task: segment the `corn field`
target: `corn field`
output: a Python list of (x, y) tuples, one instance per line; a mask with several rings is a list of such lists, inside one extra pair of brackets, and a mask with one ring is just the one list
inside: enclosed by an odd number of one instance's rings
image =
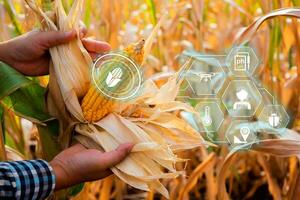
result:
[[(113, 51), (122, 50), (129, 45), (149, 36), (156, 25), (160, 24), (151, 49), (143, 66), (144, 79), (152, 79), (159, 87), (167, 82), (169, 77), (181, 69), (183, 57), (187, 55), (227, 55), (234, 46), (243, 45), (252, 46), (260, 60), (256, 72), (256, 81), (270, 92), (275, 99), (284, 107), (290, 118), (287, 127), (277, 135), (260, 133), (259, 142), (253, 144), (249, 150), (233, 151), (227, 143), (216, 143), (212, 145), (199, 147), (177, 153), (179, 157), (189, 160), (175, 165), (176, 169), (185, 173), (175, 178), (161, 179), (161, 183), (166, 187), (172, 200), (199, 199), (232, 199), (236, 200), (249, 199), (257, 199), (294, 200), (299, 199), (300, 191), (300, 68), (300, 6), (300, 0), (130, 0), (85, 0), (81, 19), (88, 31), (87, 36), (107, 42), (111, 45)], [(49, 161), (66, 146), (59, 144), (59, 121), (49, 114), (45, 100), (48, 93), (49, 76), (33, 77), (26, 77), (7, 67), (0, 70), (0, 142), (0, 160), (17, 160), (42, 158)], [(116, 176), (112, 175), (102, 180), (78, 185), (63, 191), (56, 192), (52, 199), (94, 200), (123, 199), (167, 199), (153, 189), (146, 191), (138, 190), (124, 182)], [(22, 0), (0, 0), (0, 41), (5, 41), (42, 26), (33, 10)], [(216, 133), (221, 139), (230, 124), (230, 120), (226, 113), (222, 128)], [(53, 7), (51, 0), (36, 0), (46, 12)], [(61, 0), (65, 10), (69, 11), (74, 0)], [(175, 115), (190, 123), (190, 118), (176, 111)], [(208, 143), (214, 143), (205, 132), (199, 132)], [(186, 103), (194, 107), (198, 104), (193, 100), (187, 100)], [(225, 65), (225, 61), (221, 59), (221, 66)], [(258, 119), (257, 112), (253, 118)]]

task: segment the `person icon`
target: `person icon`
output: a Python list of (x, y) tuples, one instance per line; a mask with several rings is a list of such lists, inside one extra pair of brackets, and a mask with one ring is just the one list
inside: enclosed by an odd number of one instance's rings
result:
[(246, 100), (248, 97), (248, 92), (244, 89), (239, 90), (236, 94), (236, 95), (239, 101), (236, 101), (233, 106), (233, 109), (236, 110), (240, 109), (245, 108), (248, 110), (251, 110), (251, 104), (247, 101)]

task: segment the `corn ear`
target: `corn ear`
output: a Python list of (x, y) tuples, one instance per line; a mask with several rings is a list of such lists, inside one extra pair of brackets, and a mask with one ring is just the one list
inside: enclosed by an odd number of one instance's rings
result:
[[(66, 45), (61, 45), (50, 49), (51, 59), (49, 90), (48, 107), (51, 114), (60, 120), (60, 132), (61, 142), (64, 147), (69, 146), (74, 129), (77, 134), (75, 138), (81, 143), (89, 148), (97, 148), (106, 152), (113, 150), (123, 143), (130, 142), (135, 144), (131, 154), (122, 162), (110, 169), (121, 179), (135, 188), (147, 191), (154, 190), (169, 198), (169, 193), (161, 183), (159, 179), (174, 178), (182, 173), (175, 168), (176, 162), (185, 162), (185, 159), (178, 158), (174, 152), (195, 147), (206, 144), (201, 136), (186, 122), (172, 112), (181, 110), (192, 111), (192, 108), (175, 100), (179, 87), (176, 74), (165, 85), (159, 88), (150, 80), (146, 81), (143, 86), (144, 90), (140, 96), (130, 102), (115, 106), (116, 103), (101, 96), (90, 82), (91, 78), (89, 72), (91, 65), (91, 59), (78, 38)], [(33, 0), (26, 0), (44, 22), (44, 30), (59, 30), (66, 31), (74, 29), (78, 32), (79, 20), (84, 0), (74, 0), (70, 12), (66, 15), (60, 0), (54, 0), (56, 20), (52, 21), (38, 6)], [(132, 60), (141, 65), (149, 52), (154, 36), (153, 32), (149, 38), (136, 44), (129, 45), (124, 51)], [(159, 27), (155, 27), (154, 32), (158, 31)], [(158, 25), (162, 24), (161, 20)]]
[[(81, 106), (83, 113), (85, 119), (90, 122), (96, 122), (98, 121), (113, 111), (113, 109), (115, 102), (111, 99), (109, 99), (103, 96), (96, 88), (92, 83), (87, 93), (84, 97), (82, 101)], [(130, 44), (129, 46), (125, 48), (124, 53), (126, 55), (138, 64), (142, 64), (144, 57), (144, 48), (145, 40), (143, 39), (138, 42), (138, 43), (134, 44)]]

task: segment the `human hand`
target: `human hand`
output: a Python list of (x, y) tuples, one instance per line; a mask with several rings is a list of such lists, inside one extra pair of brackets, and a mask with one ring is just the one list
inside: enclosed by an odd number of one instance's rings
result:
[[(50, 57), (49, 52), (49, 48), (59, 45), (67, 43), (76, 38), (77, 36), (75, 31), (65, 32), (54, 31), (44, 32), (38, 30), (34, 30), (15, 38), (11, 40), (0, 43), (0, 60), (13, 67), (17, 70), (25, 75), (34, 76), (46, 75), (49, 71), (49, 63)], [(86, 33), (86, 29), (82, 28), (80, 32), (82, 42), (85, 47), (92, 57), (110, 50), (110, 46), (107, 42), (102, 42), (86, 38), (83, 38)]]
[(79, 183), (101, 179), (112, 174), (111, 170), (109, 169), (119, 163), (126, 158), (129, 154), (134, 144), (127, 143), (119, 146), (116, 150), (109, 152), (104, 153), (98, 150), (94, 149), (86, 149), (82, 144), (77, 144), (63, 151), (56, 156), (50, 163), (50, 164), (54, 171), (56, 179), (56, 183), (55, 190), (59, 190), (75, 185)]

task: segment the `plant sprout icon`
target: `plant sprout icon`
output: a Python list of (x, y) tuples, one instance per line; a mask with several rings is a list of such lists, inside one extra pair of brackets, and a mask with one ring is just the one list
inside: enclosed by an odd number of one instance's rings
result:
[(247, 101), (246, 100), (248, 97), (248, 92), (244, 89), (242, 89), (236, 93), (236, 95), (239, 101), (236, 101), (233, 106), (234, 111), (235, 110), (243, 108), (246, 108), (247, 110), (251, 110), (251, 104)]

